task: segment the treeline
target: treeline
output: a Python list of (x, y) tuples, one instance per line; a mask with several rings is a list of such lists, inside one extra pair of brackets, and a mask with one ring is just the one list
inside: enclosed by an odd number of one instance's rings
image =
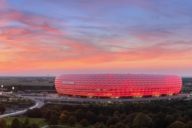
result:
[(171, 101), (155, 101), (147, 103), (143, 103), (111, 104), (80, 105), (46, 105), (44, 108), (40, 109), (29, 110), (26, 114), (29, 117), (40, 117), (46, 119), (47, 123), (51, 125), (55, 125), (57, 124), (70, 126), (78, 128), (192, 128), (192, 101)]

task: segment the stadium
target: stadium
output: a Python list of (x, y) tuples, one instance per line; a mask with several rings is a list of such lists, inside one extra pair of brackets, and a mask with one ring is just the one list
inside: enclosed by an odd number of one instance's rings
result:
[(165, 75), (133, 74), (68, 74), (70, 75), (65, 74), (67, 75), (63, 75), (56, 77), (55, 82), (55, 86), (56, 90), (59, 95), (75, 96), (82, 97), (89, 97), (110, 98), (124, 98), (145, 97), (153, 97), (166, 96), (179, 94), (181, 90), (182, 86), (182, 80), (179, 76), (171, 75)]

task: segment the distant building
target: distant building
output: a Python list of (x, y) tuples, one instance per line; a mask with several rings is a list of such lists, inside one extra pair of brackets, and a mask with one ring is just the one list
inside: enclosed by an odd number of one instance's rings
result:
[(140, 97), (165, 96), (163, 95), (174, 95), (180, 93), (182, 86), (182, 80), (179, 76), (171, 75), (156, 75), (134, 74), (70, 74), (68, 75), (63, 75), (56, 77), (55, 83), (55, 87), (58, 93), (58, 94), (63, 95), (78, 96), (87, 97), (98, 97), (119, 98)]
[(1, 91), (11, 91), (13, 88), (14, 86), (14, 91), (21, 91), (38, 92), (42, 92), (46, 91), (51, 92), (55, 92), (54, 83), (54, 81), (55, 77), (47, 77), (41, 76), (43, 77), (0, 77), (0, 81)]

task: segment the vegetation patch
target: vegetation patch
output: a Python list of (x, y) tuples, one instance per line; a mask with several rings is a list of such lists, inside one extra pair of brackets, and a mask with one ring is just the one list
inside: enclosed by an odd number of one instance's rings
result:
[(154, 101), (150, 102), (140, 103), (134, 102), (136, 103), (112, 104), (94, 104), (78, 105), (55, 105), (49, 104), (40, 109), (36, 109), (30, 110), (25, 114), (28, 117), (44, 118), (49, 125), (62, 125), (66, 126), (70, 128), (176, 128), (177, 125), (180, 128), (191, 128), (192, 124), (192, 101), (174, 100), (168, 100), (166, 101)]
[(8, 117), (10, 118), (1, 119), (0, 122), (0, 128), (41, 128), (43, 126), (47, 125), (44, 119), (39, 118), (35, 118), (21, 117)]

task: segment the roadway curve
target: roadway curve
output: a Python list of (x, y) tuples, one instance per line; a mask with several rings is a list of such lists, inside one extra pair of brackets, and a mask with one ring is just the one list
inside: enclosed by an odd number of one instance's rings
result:
[(6, 114), (0, 115), (0, 119), (3, 118), (14, 116), (22, 115), (23, 114), (29, 110), (29, 109), (40, 108), (44, 105), (44, 102), (43, 102), (39, 100), (33, 100), (36, 102), (35, 105), (32, 106), (23, 110), (17, 111), (12, 113), (8, 113)]

